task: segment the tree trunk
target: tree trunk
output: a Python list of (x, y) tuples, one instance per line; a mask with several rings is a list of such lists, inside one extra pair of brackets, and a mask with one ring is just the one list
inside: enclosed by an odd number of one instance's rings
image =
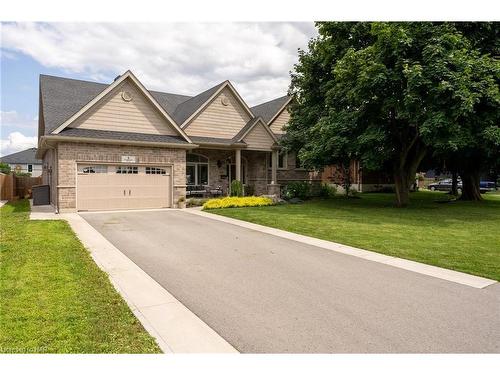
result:
[[(343, 165), (343, 169), (344, 181), (343, 179), (344, 184), (344, 188), (346, 196), (347, 197), (349, 197), (351, 184), (351, 178), (350, 161), (346, 163), (341, 164)], [(346, 166), (347, 164), (347, 168)]]
[(399, 207), (404, 207), (408, 205), (409, 201), (409, 196), (411, 184), (414, 177), (411, 179), (406, 171), (397, 171), (394, 175), (395, 188), (396, 196), (396, 205)]
[(415, 182), (416, 174), (421, 161), (425, 155), (425, 149), (417, 147), (417, 149), (413, 154), (407, 153), (403, 159), (401, 159), (395, 167), (393, 175), (394, 177), (396, 197), (396, 205), (399, 207), (404, 207), (408, 205), (409, 201), (409, 194), (412, 186)]
[(451, 195), (458, 196), (458, 174), (456, 170), (453, 170), (452, 173), (452, 182), (451, 191)]
[(460, 173), (462, 181), (462, 191), (461, 200), (472, 201), (480, 201), (483, 199), (480, 192), (480, 173), (476, 171), (464, 171)]

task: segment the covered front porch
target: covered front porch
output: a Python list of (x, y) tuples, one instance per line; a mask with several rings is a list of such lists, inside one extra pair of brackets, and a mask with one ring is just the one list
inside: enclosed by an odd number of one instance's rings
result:
[[(280, 196), (280, 189), (277, 180), (278, 147), (268, 150), (251, 150), (233, 146), (225, 148), (199, 148), (186, 153), (186, 196), (211, 196), (218, 195), (225, 196), (230, 194), (230, 187), (233, 180), (242, 181), (245, 195), (260, 195), (267, 194)], [(267, 172), (271, 168), (271, 175)]]

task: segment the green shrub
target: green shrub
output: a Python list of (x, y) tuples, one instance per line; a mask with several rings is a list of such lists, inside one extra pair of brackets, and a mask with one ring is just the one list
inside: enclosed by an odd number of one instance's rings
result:
[(291, 182), (286, 185), (284, 189), (282, 194), (283, 198), (289, 200), (287, 199), (298, 198), (304, 200), (308, 198), (310, 194), (310, 184), (306, 182)]
[(230, 196), (242, 197), (243, 195), (243, 186), (241, 182), (242, 181), (234, 180), (231, 183)]
[(273, 201), (269, 198), (261, 197), (249, 196), (251, 197), (230, 197), (211, 199), (203, 204), (203, 209), (216, 209), (220, 208), (243, 207), (268, 206), (273, 205)]
[(188, 200), (187, 198), (186, 205), (188, 207), (193, 207), (204, 206), (202, 205), (210, 199), (211, 198), (189, 198)]
[(333, 198), (337, 193), (337, 187), (333, 185), (325, 183), (322, 183), (319, 192), (319, 196), (323, 198)]
[(11, 170), (11, 168), (9, 164), (1, 162), (0, 165), (0, 172), (6, 174), (10, 174)]

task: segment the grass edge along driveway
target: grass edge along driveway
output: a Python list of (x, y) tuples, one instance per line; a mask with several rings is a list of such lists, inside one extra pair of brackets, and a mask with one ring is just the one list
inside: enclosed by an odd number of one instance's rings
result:
[(154, 339), (149, 335), (111, 284), (107, 275), (95, 264), (90, 255), (77, 238), (65, 220), (29, 221), (29, 201), (22, 200), (4, 205), (0, 210), (1, 226), (0, 271), (0, 353), (162, 353)]
[(325, 200), (318, 199), (307, 201), (302, 204), (289, 204), (265, 207), (230, 208), (206, 211), (208, 212), (305, 235), (428, 264), (476, 275), (500, 281), (500, 194), (485, 194), (483, 202), (466, 202), (458, 201), (442, 203), (448, 197), (443, 192), (420, 192), (411, 194), (411, 205), (406, 208), (395, 208), (393, 194), (364, 193), (357, 199), (346, 199), (341, 197)]

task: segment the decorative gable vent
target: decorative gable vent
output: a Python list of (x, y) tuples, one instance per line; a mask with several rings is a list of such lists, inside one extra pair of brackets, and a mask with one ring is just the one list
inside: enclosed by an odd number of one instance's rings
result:
[(132, 94), (128, 91), (122, 91), (121, 96), (124, 101), (129, 102), (132, 100)]
[(221, 100), (222, 105), (227, 106), (229, 105), (229, 101), (227, 97), (222, 97)]

